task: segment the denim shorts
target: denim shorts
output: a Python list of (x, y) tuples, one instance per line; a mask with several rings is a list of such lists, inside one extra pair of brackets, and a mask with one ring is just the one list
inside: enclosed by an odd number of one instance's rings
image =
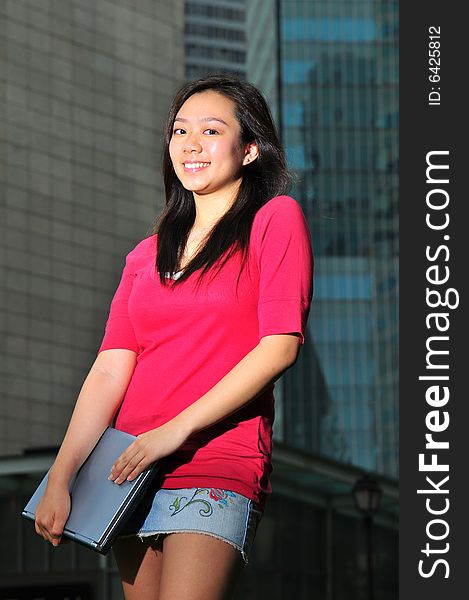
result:
[(240, 551), (246, 566), (258, 526), (263, 514), (256, 502), (240, 494), (224, 489), (199, 487), (194, 488), (163, 489), (159, 488), (146, 494), (120, 532), (119, 537), (138, 536), (142, 542), (144, 537), (155, 536), (157, 540), (160, 534), (180, 532), (197, 532), (218, 538), (230, 544)]

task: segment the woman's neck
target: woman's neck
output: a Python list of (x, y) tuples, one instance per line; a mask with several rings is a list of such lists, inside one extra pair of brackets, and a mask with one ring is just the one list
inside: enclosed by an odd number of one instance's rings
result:
[(196, 210), (196, 215), (193, 226), (193, 229), (200, 229), (212, 227), (215, 223), (219, 221), (223, 216), (231, 207), (236, 198), (239, 188), (239, 182), (233, 189), (231, 194), (227, 195), (226, 190), (223, 195), (217, 196), (213, 194), (205, 195), (200, 195), (193, 193)]

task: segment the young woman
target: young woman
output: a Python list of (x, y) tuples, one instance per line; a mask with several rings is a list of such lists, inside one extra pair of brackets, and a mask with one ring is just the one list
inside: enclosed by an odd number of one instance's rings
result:
[(313, 261), (310, 234), (300, 205), (286, 194), (290, 180), (268, 106), (255, 86), (227, 76), (210, 76), (184, 85), (174, 97), (165, 128), (163, 162), (166, 206), (158, 220), (154, 234), (140, 242), (127, 256), (122, 278), (112, 302), (104, 336), (98, 355), (83, 385), (67, 431), (49, 477), (48, 487), (36, 513), (36, 532), (57, 546), (71, 506), (67, 485), (107, 426), (115, 422), (115, 427), (138, 437), (116, 460), (109, 476), (117, 485), (136, 476), (155, 460), (161, 467), (148, 492), (113, 547), (127, 600), (230, 599), (239, 574), (246, 563), (270, 491), (274, 381), (295, 362), (302, 344), (312, 296)]

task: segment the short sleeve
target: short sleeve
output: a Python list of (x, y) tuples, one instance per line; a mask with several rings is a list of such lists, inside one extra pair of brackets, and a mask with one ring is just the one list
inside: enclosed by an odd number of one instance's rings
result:
[(128, 349), (138, 353), (139, 348), (131, 321), (128, 312), (128, 301), (132, 288), (135, 275), (131, 267), (130, 255), (127, 255), (126, 262), (119, 285), (112, 300), (109, 315), (106, 323), (104, 336), (100, 347), (97, 353), (110, 349)]
[(259, 302), (258, 306), (259, 338), (269, 335), (288, 333), (299, 333), (300, 343), (304, 344), (307, 320), (313, 293), (313, 253), (310, 232), (301, 207), (294, 199), (287, 196), (280, 196), (271, 200), (259, 210), (257, 217), (255, 241), (259, 272)]

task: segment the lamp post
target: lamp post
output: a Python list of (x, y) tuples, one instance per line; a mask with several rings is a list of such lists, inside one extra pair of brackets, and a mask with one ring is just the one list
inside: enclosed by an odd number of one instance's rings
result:
[(372, 524), (373, 514), (377, 512), (379, 508), (382, 494), (382, 491), (377, 482), (365, 474), (355, 482), (352, 492), (356, 507), (363, 516), (364, 520), (366, 535), (367, 559), (368, 597), (371, 600), (375, 600), (374, 585), (373, 560), (372, 537)]

